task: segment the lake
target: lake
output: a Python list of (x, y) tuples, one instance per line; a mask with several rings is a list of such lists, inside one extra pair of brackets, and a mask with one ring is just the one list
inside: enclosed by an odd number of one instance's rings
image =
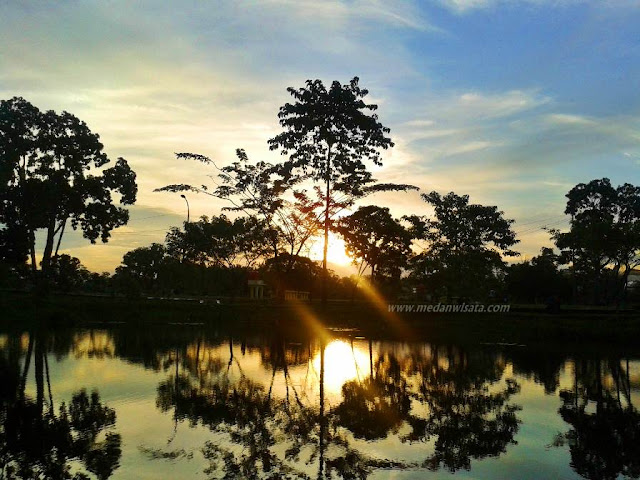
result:
[(289, 334), (276, 326), (266, 333), (241, 333), (195, 324), (129, 326), (38, 327), (27, 330), (5, 328), (0, 336), (2, 478), (80, 478), (119, 479), (260, 478), (449, 479), (453, 477), (480, 479), (601, 479), (640, 478), (640, 357), (609, 350), (548, 345), (544, 348), (515, 344), (441, 344), (425, 341), (398, 342), (381, 338), (366, 338), (355, 330), (334, 330), (325, 335)]

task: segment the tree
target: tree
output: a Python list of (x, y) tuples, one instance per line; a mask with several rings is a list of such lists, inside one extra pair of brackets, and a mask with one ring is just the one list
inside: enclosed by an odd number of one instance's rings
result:
[(544, 302), (555, 295), (566, 300), (570, 298), (571, 292), (570, 280), (565, 271), (558, 270), (559, 256), (555, 254), (551, 248), (542, 248), (540, 255), (534, 257), (529, 261), (510, 265), (505, 279), (507, 293), (518, 301), (526, 303), (535, 303)]
[(84, 282), (88, 280), (90, 275), (89, 271), (84, 267), (79, 259), (66, 254), (53, 257), (51, 261), (50, 272), (50, 279), (57, 289), (64, 291), (78, 290), (83, 286)]
[(149, 290), (153, 288), (157, 281), (161, 267), (165, 261), (166, 251), (163, 245), (157, 243), (153, 243), (148, 247), (140, 247), (128, 252), (123, 256), (122, 265), (116, 268), (116, 277), (132, 279), (136, 280), (138, 288)]
[(253, 217), (239, 217), (233, 220), (229, 219), (224, 215), (209, 217), (203, 216), (198, 222), (184, 222), (184, 231), (174, 227), (170, 230), (166, 237), (167, 253), (171, 256), (196, 263), (230, 267), (240, 264), (250, 267), (266, 254), (266, 236), (263, 224)]
[(369, 267), (371, 270), (372, 281), (377, 274), (386, 273), (399, 278), (402, 266), (407, 264), (408, 256), (411, 252), (411, 234), (399, 221), (391, 216), (388, 208), (371, 205), (361, 207), (351, 215), (341, 218), (337, 223), (336, 229), (344, 238), (348, 254), (354, 259), (354, 263), (359, 264), (359, 276)]
[(74, 229), (81, 228), (85, 237), (93, 243), (99, 238), (106, 243), (113, 229), (126, 224), (129, 218), (126, 208), (115, 206), (113, 194), (118, 194), (121, 205), (130, 205), (135, 202), (137, 190), (134, 173), (124, 159), (119, 158), (112, 167), (103, 168), (110, 163), (97, 134), (92, 133), (86, 124), (68, 112), (57, 113), (53, 111), (42, 112), (21, 97), (0, 101), (0, 195), (3, 200), (0, 206), (0, 221), (12, 238), (12, 245), (26, 245), (31, 259), (31, 270), (36, 272), (35, 232), (40, 229), (46, 230), (46, 240), (41, 262), (42, 272), (48, 274), (52, 259), (57, 253), (68, 221)]
[(324, 231), (323, 266), (323, 302), (326, 298), (327, 256), (331, 219), (340, 210), (353, 204), (356, 199), (377, 191), (406, 190), (414, 187), (407, 185), (378, 184), (364, 162), (382, 165), (380, 153), (394, 145), (388, 135), (391, 130), (380, 123), (376, 114), (377, 105), (364, 103), (369, 91), (360, 87), (358, 77), (354, 77), (347, 85), (334, 80), (328, 90), (321, 80), (307, 80), (304, 87), (297, 89), (290, 86), (287, 90), (296, 101), (281, 106), (278, 116), (283, 132), (269, 140), (269, 148), (289, 157), (280, 167), (284, 179), (308, 180), (323, 187), (315, 189), (323, 205), (322, 227)]
[(496, 206), (485, 206), (477, 204), (470, 204), (468, 195), (459, 196), (452, 192), (444, 196), (434, 191), (428, 194), (422, 194), (423, 200), (434, 207), (435, 219), (413, 216), (407, 218), (413, 225), (412, 230), (415, 237), (429, 242), (427, 248), (413, 259), (413, 277), (420, 281), (427, 281), (433, 290), (444, 289), (447, 296), (481, 295), (483, 290), (495, 280), (497, 271), (502, 270), (505, 265), (501, 255), (514, 256), (519, 254), (509, 248), (518, 242), (511, 228), (512, 220), (506, 220)]
[[(318, 221), (315, 211), (318, 205), (303, 191), (294, 191), (296, 179), (290, 177), (286, 179), (279, 173), (276, 166), (264, 161), (252, 163), (243, 149), (236, 151), (237, 160), (231, 164), (220, 168), (208, 157), (199, 154), (187, 153), (176, 153), (177, 159), (189, 159), (213, 166), (217, 173), (215, 188), (211, 189), (206, 185), (172, 184), (156, 189), (157, 192), (179, 192), (190, 191), (222, 199), (230, 203), (222, 211), (241, 212), (248, 216), (254, 229), (259, 229), (261, 237), (265, 245), (269, 245), (273, 258), (277, 258), (281, 253), (286, 253), (288, 259), (293, 259), (300, 255), (308, 241), (317, 233)], [(293, 262), (276, 262), (285, 270), (281, 273), (288, 273), (294, 266)], [(285, 194), (290, 194), (288, 199)]]
[[(614, 188), (607, 177), (576, 185), (568, 192), (565, 213), (571, 216), (569, 232), (551, 231), (552, 236), (563, 255), (564, 263), (571, 263), (576, 278), (589, 293), (594, 303), (608, 302), (612, 300), (622, 300), (626, 292), (629, 274), (640, 262), (640, 188), (627, 183)], [(610, 283), (614, 284), (613, 288), (609, 288)]]

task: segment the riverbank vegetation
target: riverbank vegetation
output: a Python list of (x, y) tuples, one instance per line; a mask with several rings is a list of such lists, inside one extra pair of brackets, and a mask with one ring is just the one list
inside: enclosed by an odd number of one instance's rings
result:
[[(468, 194), (431, 192), (420, 194), (426, 204), (424, 210), (397, 218), (387, 207), (365, 202), (374, 193), (418, 191), (418, 186), (384, 182), (374, 178), (371, 166), (382, 166), (382, 153), (393, 146), (389, 129), (378, 120), (376, 105), (364, 102), (368, 94), (355, 77), (345, 85), (335, 81), (328, 88), (319, 80), (309, 81), (301, 88), (289, 88), (293, 101), (282, 106), (277, 116), (283, 131), (268, 141), (268, 148), (282, 153), (283, 162), (251, 161), (245, 151), (238, 148), (235, 161), (222, 167), (201, 153), (177, 153), (177, 161), (197, 161), (211, 168), (210, 186), (196, 178), (158, 188), (156, 192), (206, 195), (229, 202), (222, 211), (169, 228), (165, 241), (127, 251), (113, 274), (89, 272), (75, 256), (60, 251), (65, 228), (80, 229), (89, 242), (108, 241), (113, 230), (128, 223), (127, 206), (136, 202), (136, 176), (123, 158), (111, 166), (97, 135), (71, 113), (42, 112), (21, 97), (0, 102), (0, 194), (0, 286), (5, 289), (34, 292), (38, 294), (79, 292), (130, 297), (142, 296), (216, 298), (235, 299), (247, 297), (250, 280), (264, 286), (266, 297), (284, 300), (288, 291), (302, 292), (309, 299), (379, 300), (413, 302), (478, 302), (544, 304), (554, 309), (561, 304), (632, 307), (639, 297), (634, 277), (640, 262), (640, 187), (627, 183), (615, 187), (605, 178), (578, 184), (566, 194), (567, 231), (549, 229), (549, 244), (530, 260), (519, 260), (515, 222), (496, 206), (472, 203)], [(330, 268), (332, 238), (341, 238), (357, 272), (348, 277), (337, 276)], [(310, 247), (317, 238), (323, 243), (322, 262), (311, 260)], [(42, 230), (46, 239), (40, 258), (35, 236)]]

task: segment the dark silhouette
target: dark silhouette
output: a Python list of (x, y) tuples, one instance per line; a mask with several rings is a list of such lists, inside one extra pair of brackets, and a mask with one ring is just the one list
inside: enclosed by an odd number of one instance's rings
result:
[[(88, 472), (92, 473), (100, 480), (107, 480), (119, 466), (121, 438), (114, 430), (116, 416), (114, 411), (101, 403), (98, 392), (87, 393), (84, 389), (74, 394), (69, 404), (61, 403), (56, 412), (50, 377), (48, 354), (49, 335), (45, 331), (39, 330), (29, 334), (28, 348), (23, 352), (19, 343), (12, 340), (0, 355), (0, 384), (4, 386), (0, 394), (0, 448), (2, 452), (0, 470), (2, 478), (12, 479), (45, 478), (56, 480), (70, 479), (79, 480), (87, 477), (80, 472), (72, 474), (70, 461), (80, 461)], [(29, 398), (24, 391), (31, 366), (35, 371), (36, 399)], [(24, 352), (23, 365), (19, 362)], [(103, 440), (97, 440), (104, 432)]]
[(418, 282), (426, 284), (431, 291), (439, 296), (458, 297), (469, 296), (479, 299), (486, 298), (491, 289), (499, 286), (499, 281), (495, 274), (506, 266), (502, 256), (514, 256), (519, 254), (509, 249), (518, 242), (511, 227), (514, 221), (505, 219), (497, 207), (470, 204), (468, 195), (459, 196), (452, 192), (443, 196), (434, 191), (428, 194), (422, 194), (423, 200), (433, 206), (435, 211), (435, 219), (413, 216), (407, 218), (412, 223), (415, 237), (428, 242), (427, 248), (413, 259), (411, 268), (414, 279)]
[(557, 230), (550, 231), (557, 247), (561, 250), (564, 263), (571, 264), (572, 271), (576, 287), (581, 287), (585, 300), (595, 304), (621, 303), (626, 299), (629, 273), (640, 264), (640, 232), (637, 226), (640, 219), (640, 187), (626, 183), (614, 188), (607, 177), (584, 184), (578, 184), (566, 194), (567, 199), (566, 214), (571, 216), (570, 230), (564, 233)]
[(358, 265), (358, 275), (362, 276), (366, 269), (370, 268), (372, 282), (377, 285), (381, 284), (383, 279), (394, 283), (397, 289), (399, 285), (403, 266), (407, 265), (411, 250), (411, 233), (402, 225), (400, 221), (392, 217), (388, 208), (370, 205), (362, 207), (352, 214), (341, 218), (337, 223), (336, 230), (344, 239), (348, 254), (353, 258), (354, 264)]
[(58, 114), (53, 111), (42, 112), (21, 97), (0, 101), (0, 172), (0, 195), (3, 199), (0, 209), (0, 222), (3, 226), (0, 241), (5, 243), (9, 259), (24, 261), (29, 253), (31, 270), (35, 273), (38, 267), (35, 250), (35, 231), (45, 229), (46, 237), (41, 264), (43, 276), (48, 276), (52, 260), (57, 255), (66, 226), (70, 222), (72, 229), (82, 228), (84, 237), (94, 243), (98, 238), (107, 243), (111, 230), (127, 223), (129, 217), (127, 209), (114, 205), (112, 194), (117, 193), (123, 206), (135, 203), (137, 190), (135, 175), (124, 159), (119, 158), (114, 165), (97, 173), (97, 169), (105, 167), (110, 161), (103, 151), (98, 136), (90, 131), (86, 124), (68, 112)]
[(416, 188), (409, 185), (379, 184), (368, 170), (365, 161), (381, 166), (380, 151), (394, 146), (387, 134), (391, 131), (379, 122), (375, 112), (377, 105), (364, 103), (369, 92), (359, 86), (359, 77), (355, 77), (346, 85), (334, 80), (328, 90), (321, 80), (307, 80), (303, 88), (288, 87), (288, 91), (296, 103), (287, 103), (281, 107), (278, 116), (284, 131), (269, 141), (269, 149), (279, 151), (289, 159), (280, 167), (285, 179), (312, 180), (317, 186), (315, 192), (318, 200), (323, 206), (321, 223), (324, 234), (323, 259), (323, 285), (322, 300), (327, 301), (327, 256), (332, 217), (342, 209), (351, 206), (356, 199), (377, 191), (403, 191)]

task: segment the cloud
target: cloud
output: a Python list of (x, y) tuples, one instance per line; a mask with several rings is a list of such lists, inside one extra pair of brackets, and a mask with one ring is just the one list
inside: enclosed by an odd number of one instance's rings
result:
[[(457, 13), (464, 14), (476, 10), (486, 9), (498, 6), (506, 7), (509, 6), (515, 6), (519, 4), (539, 6), (560, 7), (568, 6), (572, 5), (589, 3), (589, 0), (435, 0), (441, 5)], [(632, 6), (637, 3), (637, 0), (620, 0), (611, 3), (627, 6)]]
[[(426, 190), (469, 192), (475, 202), (498, 205), (517, 221), (540, 212), (562, 212), (566, 186), (607, 174), (615, 181), (625, 181), (637, 174), (640, 151), (640, 118), (632, 102), (624, 115), (616, 113), (621, 102), (616, 96), (615, 82), (604, 96), (582, 91), (582, 81), (573, 81), (567, 94), (541, 76), (503, 75), (499, 81), (489, 80), (500, 63), (482, 63), (482, 69), (461, 79), (450, 77), (468, 66), (468, 47), (454, 29), (466, 27), (470, 17), (449, 19), (434, 4), (464, 14), (495, 7), (493, 22), (502, 27), (514, 19), (500, 17), (501, 7), (572, 5), (580, 0), (441, 0), (432, 2), (341, 0), (323, 2), (284, 0), (212, 3), (187, 1), (171, 8), (154, 2), (94, 1), (80, 2), (0, 2), (0, 99), (20, 94), (42, 109), (68, 110), (86, 122), (100, 136), (110, 157), (125, 156), (139, 176), (139, 212), (170, 212), (174, 217), (158, 217), (151, 226), (133, 216), (128, 228), (117, 230), (108, 246), (92, 246), (72, 232), (62, 245), (95, 269), (113, 269), (126, 249), (164, 239), (163, 230), (184, 220), (184, 203), (178, 195), (152, 192), (167, 183), (209, 183), (210, 167), (174, 159), (174, 151), (206, 153), (222, 166), (234, 160), (234, 149), (244, 147), (252, 159), (280, 160), (278, 153), (268, 151), (266, 141), (278, 131), (277, 108), (290, 99), (285, 87), (302, 85), (307, 78), (346, 81), (357, 74), (379, 107), (380, 120), (390, 128), (396, 147), (384, 153), (384, 167), (375, 171), (380, 180), (415, 184)], [(417, 194), (385, 194), (380, 202), (388, 203), (397, 215), (425, 209)], [(189, 194), (192, 218), (219, 213), (224, 203), (201, 195)], [(576, 79), (594, 75), (563, 50), (562, 63)], [(520, 30), (502, 39), (514, 45), (523, 43)], [(630, 55), (629, 42), (606, 47)], [(508, 66), (509, 73), (531, 63), (514, 64), (513, 56)], [(628, 6), (635, 2), (618, 0), (602, 4)], [(533, 42), (550, 40), (528, 32)], [(606, 51), (597, 51), (598, 58), (609, 58)], [(517, 55), (528, 55), (524, 46)]]

